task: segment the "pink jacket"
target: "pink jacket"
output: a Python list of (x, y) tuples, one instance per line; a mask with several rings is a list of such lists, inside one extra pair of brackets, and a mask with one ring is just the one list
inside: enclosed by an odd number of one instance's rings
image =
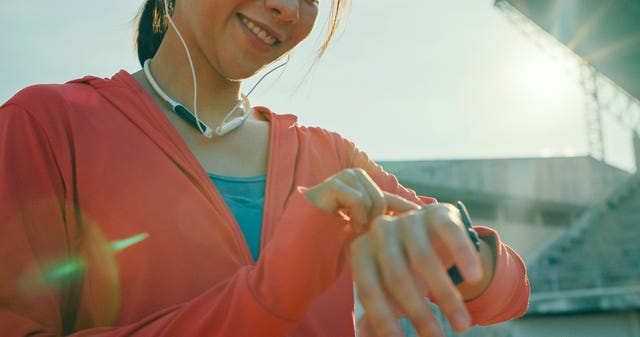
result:
[[(272, 122), (260, 259), (254, 264), (237, 223), (201, 166), (155, 103), (129, 74), (122, 71), (110, 79), (88, 77), (62, 85), (40, 85), (24, 89), (0, 108), (0, 329), (2, 336), (58, 336), (75, 332), (72, 336), (354, 336), (352, 279), (343, 249), (346, 223), (342, 218), (318, 210), (299, 192), (299, 187), (312, 186), (347, 167), (363, 167), (383, 189), (422, 203), (415, 193), (406, 189), (342, 137), (319, 128), (299, 127), (294, 116), (274, 114), (264, 107), (259, 110)], [(529, 291), (524, 265), (516, 253), (499, 241), (494, 231), (480, 228), (481, 235), (494, 235), (499, 248), (495, 278), (483, 295), (468, 304), (475, 324), (489, 324), (517, 317), (526, 311)]]

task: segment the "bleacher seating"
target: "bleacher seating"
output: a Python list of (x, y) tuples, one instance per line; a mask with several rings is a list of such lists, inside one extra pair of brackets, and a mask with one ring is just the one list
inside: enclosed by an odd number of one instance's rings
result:
[[(609, 294), (624, 295), (624, 289), (631, 289), (626, 299), (621, 302), (635, 305), (640, 303), (638, 292), (640, 292), (640, 176), (634, 175), (610, 194), (587, 209), (576, 223), (553, 243), (536, 260), (529, 264), (529, 276), (532, 287), (532, 299), (534, 303), (537, 294), (556, 295), (558, 300), (580, 293), (583, 300), (596, 301), (595, 307), (602, 306), (603, 301), (598, 302), (596, 297), (603, 298)], [(590, 296), (590, 289), (593, 294), (600, 294), (597, 296)], [(533, 303), (533, 311), (537, 310)], [(627, 300), (632, 297), (636, 300)], [(593, 304), (589, 309), (594, 309)]]

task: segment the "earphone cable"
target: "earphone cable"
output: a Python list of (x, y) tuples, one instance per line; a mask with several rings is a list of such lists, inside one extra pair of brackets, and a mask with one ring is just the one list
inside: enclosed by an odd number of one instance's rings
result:
[[(193, 101), (194, 116), (197, 121), (201, 121), (198, 117), (197, 104), (197, 81), (196, 74), (194, 66), (189, 50), (185, 41), (180, 32), (173, 21), (170, 14), (169, 16), (168, 0), (164, 0), (165, 10), (165, 14), (169, 22), (175, 31), (181, 42), (185, 50), (190, 66), (192, 74), (193, 82), (193, 88), (194, 92)], [(199, 130), (205, 136), (205, 132), (201, 127), (200, 123), (196, 123)]]
[[(194, 92), (193, 101), (193, 108), (194, 112), (192, 114), (195, 119), (195, 124), (200, 132), (207, 137), (210, 138), (209, 133), (202, 129), (201, 121), (198, 116), (197, 105), (197, 80), (195, 68), (192, 60), (191, 55), (185, 40), (169, 14), (168, 0), (164, 0), (165, 14), (170, 24), (175, 31), (181, 42), (186, 53), (189, 62), (193, 80), (193, 88)], [(244, 116), (240, 118), (243, 123), (250, 112), (250, 106), (248, 98), (254, 90), (263, 80), (267, 76), (276, 70), (288, 64), (289, 60), (289, 56), (287, 56), (287, 60), (271, 69), (264, 74), (260, 78), (251, 88), (246, 95), (241, 94), (242, 98), (238, 102), (227, 114), (223, 119), (222, 125), (242, 104), (245, 111)], [(154, 88), (168, 103), (172, 105), (174, 109), (180, 104), (176, 102), (163, 92), (155, 82), (148, 68), (148, 59), (145, 69), (145, 73), (151, 81)], [(220, 125), (217, 129), (215, 130), (220, 130)], [(187, 109), (186, 111), (190, 113)]]

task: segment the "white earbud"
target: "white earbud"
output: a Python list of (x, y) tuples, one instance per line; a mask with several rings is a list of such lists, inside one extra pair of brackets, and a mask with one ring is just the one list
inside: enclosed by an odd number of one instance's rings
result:
[[(220, 124), (215, 130), (215, 132), (218, 136), (222, 136), (237, 128), (244, 123), (244, 122), (249, 116), (251, 110), (249, 101), (246, 95), (241, 94), (241, 101), (237, 103), (235, 107), (228, 113)], [(243, 104), (242, 111), (243, 109), (243, 114), (228, 121), (227, 120), (240, 106), (241, 102)]]
[(241, 125), (244, 121), (247, 118), (237, 117), (230, 121), (217, 127), (215, 130), (216, 135), (221, 136), (222, 136), (235, 129)]

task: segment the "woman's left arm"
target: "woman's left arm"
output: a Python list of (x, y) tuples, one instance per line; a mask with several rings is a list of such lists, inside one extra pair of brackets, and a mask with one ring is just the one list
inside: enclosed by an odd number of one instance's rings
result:
[[(527, 310), (530, 289), (527, 277), (525, 264), (515, 251), (501, 241), (497, 232), (489, 227), (474, 227), (480, 238), (480, 257), (483, 269), (483, 276), (481, 280), (473, 283), (463, 282), (456, 287), (464, 300), (473, 325), (488, 325), (497, 323), (522, 316)], [(346, 149), (351, 159), (351, 166), (364, 169), (381, 189), (417, 203), (422, 206), (437, 203), (434, 198), (417, 196), (415, 192), (400, 185), (396, 177), (386, 172), (363, 152), (358, 150), (353, 143), (344, 140)]]

